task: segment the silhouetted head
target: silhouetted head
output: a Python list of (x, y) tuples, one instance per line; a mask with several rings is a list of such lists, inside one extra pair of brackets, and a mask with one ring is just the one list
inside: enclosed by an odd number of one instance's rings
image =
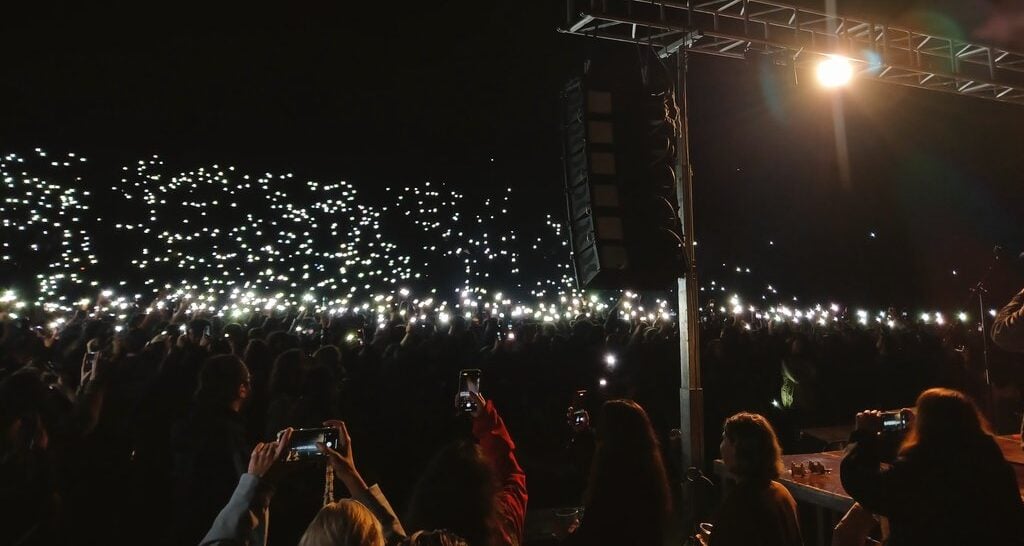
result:
[(768, 482), (779, 477), (782, 470), (781, 451), (777, 437), (771, 424), (762, 415), (743, 412), (731, 416), (725, 421), (721, 451), (724, 463), (729, 472), (742, 482)]
[(477, 445), (465, 440), (447, 446), (437, 453), (421, 476), (412, 497), (408, 516), (404, 520), (410, 529), (446, 529), (464, 538), (474, 546), (489, 546), (495, 543), (498, 527), (498, 515), (496, 497), (498, 486), (492, 467)]
[(209, 358), (205, 361), (200, 371), (196, 399), (201, 406), (208, 408), (228, 409), (233, 407), (237, 410), (250, 393), (250, 377), (248, 369), (240, 359), (233, 355), (218, 355)]
[(941, 388), (932, 388), (923, 392), (917, 399), (914, 415), (914, 420), (901, 447), (901, 453), (915, 447), (936, 446), (946, 446), (956, 443), (973, 441), (991, 434), (987, 423), (972, 400), (964, 394), (956, 390)]

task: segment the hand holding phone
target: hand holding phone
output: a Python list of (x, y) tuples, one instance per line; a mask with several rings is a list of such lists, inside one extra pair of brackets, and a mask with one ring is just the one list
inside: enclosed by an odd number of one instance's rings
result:
[(254, 448), (251, 454), (248, 469), (248, 473), (261, 478), (268, 472), (275, 462), (281, 459), (285, 449), (290, 442), (291, 436), (293, 429), (289, 428), (279, 433), (277, 442), (263, 443), (258, 443)]
[(344, 421), (338, 420), (329, 420), (322, 423), (336, 431), (338, 441), (335, 446), (329, 446), (324, 443), (318, 443), (317, 448), (327, 459), (338, 476), (344, 480), (356, 479), (361, 481), (354, 462), (351, 439)]

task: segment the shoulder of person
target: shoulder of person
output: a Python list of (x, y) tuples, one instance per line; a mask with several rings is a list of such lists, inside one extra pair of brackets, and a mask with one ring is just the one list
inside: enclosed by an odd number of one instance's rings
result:
[(783, 484), (776, 480), (772, 480), (769, 485), (769, 489), (771, 497), (776, 500), (786, 502), (787, 504), (791, 504), (795, 506), (795, 499), (787, 488)]

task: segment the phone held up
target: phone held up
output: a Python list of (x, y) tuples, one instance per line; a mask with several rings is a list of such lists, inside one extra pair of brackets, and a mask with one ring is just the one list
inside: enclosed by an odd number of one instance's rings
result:
[(478, 405), (476, 397), (472, 395), (480, 393), (481, 370), (477, 369), (464, 369), (459, 372), (459, 387), (456, 404), (459, 411), (466, 413), (472, 413), (476, 411)]
[(909, 411), (905, 410), (893, 410), (881, 413), (882, 427), (882, 432), (905, 432), (909, 427)]
[(573, 397), (572, 403), (569, 409), (569, 425), (574, 431), (579, 432), (585, 430), (589, 425), (589, 416), (586, 410), (586, 404), (587, 390), (582, 389), (576, 391)]
[[(306, 429), (296, 429), (292, 431), (291, 439), (286, 451), (282, 455), (282, 461), (291, 462), (316, 458), (324, 456), (317, 447), (317, 443), (322, 443), (327, 447), (333, 449), (339, 449), (339, 436), (337, 428), (310, 428)], [(280, 441), (283, 430), (277, 434)]]

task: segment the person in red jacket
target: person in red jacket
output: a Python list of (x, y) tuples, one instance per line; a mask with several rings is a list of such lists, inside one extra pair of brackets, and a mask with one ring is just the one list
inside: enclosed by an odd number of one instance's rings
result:
[(478, 443), (459, 442), (443, 448), (433, 459), (419, 481), (411, 499), (409, 514), (404, 520), (409, 530), (425, 530), (442, 529), (455, 533), (474, 546), (518, 546), (522, 541), (527, 502), (526, 476), (515, 457), (515, 445), (493, 403), (474, 393), (477, 399), (476, 409), (473, 413), (473, 436)]

